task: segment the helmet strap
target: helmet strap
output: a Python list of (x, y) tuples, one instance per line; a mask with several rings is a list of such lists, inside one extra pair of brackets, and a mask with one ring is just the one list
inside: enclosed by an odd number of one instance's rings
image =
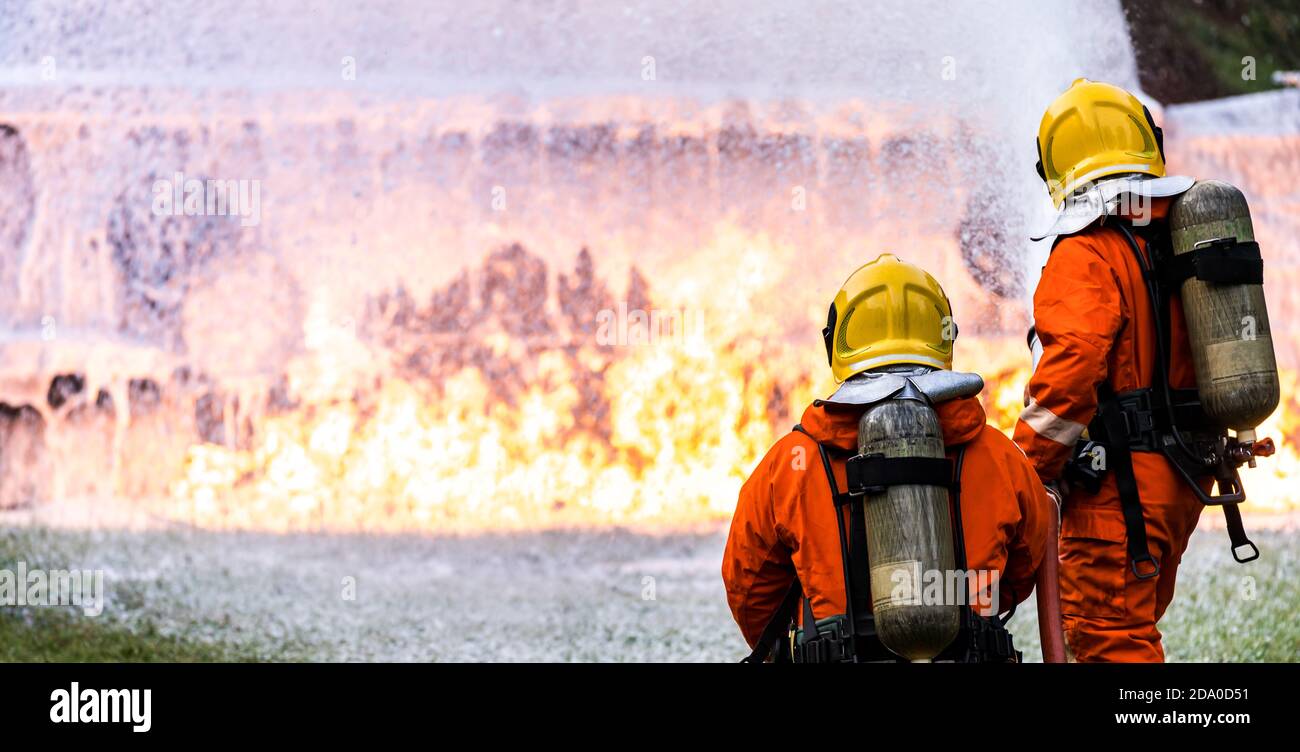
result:
[(1164, 139), (1162, 127), (1157, 126), (1149, 109), (1144, 104), (1143, 109), (1147, 122), (1153, 133), (1161, 158), (1162, 162), (1165, 161)]
[(837, 312), (833, 301), (829, 310), (827, 324), (822, 333), (825, 345), (828, 366), (833, 366), (833, 345), (837, 320)]

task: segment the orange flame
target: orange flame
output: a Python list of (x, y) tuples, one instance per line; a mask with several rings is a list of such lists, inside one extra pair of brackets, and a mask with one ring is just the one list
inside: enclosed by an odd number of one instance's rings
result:
[[(669, 309), (629, 310), (626, 303), (596, 311), (591, 323), (608, 323), (563, 347), (535, 348), (506, 332), (489, 330), (480, 337), (495, 358), (520, 357), (524, 388), (505, 397), (501, 383), (476, 365), (462, 366), (432, 385), (379, 369), (378, 388), (358, 399), (356, 385), (365, 382), (384, 355), (349, 328), (333, 326), (322, 307), (313, 308), (304, 332), (309, 351), (290, 371), (290, 389), (300, 404), (291, 412), (259, 418), (249, 448), (202, 444), (189, 448), (184, 475), (171, 489), (182, 504), (168, 512), (205, 527), (283, 530), (472, 530), (622, 524), (679, 526), (729, 517), (741, 482), (794, 414), (812, 397), (809, 363), (792, 368), (795, 359), (779, 345), (765, 346), (760, 333), (775, 330), (769, 317), (709, 303), (694, 309), (684, 285)], [(780, 282), (778, 269), (742, 260), (780, 257), (764, 237), (718, 241), (741, 248), (729, 301), (760, 299)], [(595, 375), (600, 392), (595, 403), (583, 388)], [(592, 412), (605, 412), (598, 426), (590, 420)], [(797, 356), (817, 356), (811, 347)]]
[[(761, 457), (813, 398), (833, 389), (816, 335), (824, 309), (812, 293), (795, 326), (783, 320), (791, 309), (786, 277), (798, 250), (763, 236), (727, 227), (701, 257), (731, 270), (725, 295), (702, 281), (710, 276), (693, 269), (667, 282), (660, 304), (681, 315), (667, 332), (654, 329), (654, 317), (625, 303), (585, 312), (574, 337), (542, 346), (487, 324), (474, 335), (489, 363), (461, 364), (428, 384), (417, 373), (384, 367), (385, 349), (350, 327), (337, 327), (323, 301), (313, 306), (304, 329), (307, 351), (290, 369), (289, 386), (298, 406), (288, 412), (257, 417), (249, 446), (193, 445), (166, 514), (206, 527), (272, 530), (465, 531), (631, 524), (640, 527), (680, 527), (730, 518), (740, 486)], [(983, 399), (991, 423), (1009, 434), (1021, 409), (1030, 360), (1019, 335), (963, 339), (957, 347), (957, 368), (980, 372), (987, 380)], [(1300, 411), (1293, 398), (1259, 431), (1280, 441), (1279, 453), (1246, 474), (1252, 510), (1294, 510), (1298, 497), (1289, 480), (1300, 476)], [(523, 386), (507, 393), (492, 363), (514, 360)], [(1297, 374), (1286, 372), (1282, 393), (1294, 396)], [(779, 332), (803, 332), (801, 340), (787, 344)], [(782, 306), (763, 305), (774, 296), (788, 296)], [(602, 337), (598, 322), (614, 323)]]

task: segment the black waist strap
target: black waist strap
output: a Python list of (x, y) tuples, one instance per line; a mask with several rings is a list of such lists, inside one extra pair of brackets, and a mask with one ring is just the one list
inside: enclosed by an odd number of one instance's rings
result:
[[(844, 617), (832, 617), (818, 621), (816, 631), (798, 630), (792, 654), (795, 663), (888, 662), (907, 662), (884, 646), (876, 634), (854, 636), (849, 633)], [(980, 663), (1019, 663), (1022, 659), (1021, 653), (1015, 649), (1013, 637), (999, 618), (979, 616), (968, 609), (963, 609), (963, 619), (957, 636), (949, 646), (932, 660), (939, 662)]]
[[(1164, 437), (1176, 428), (1183, 433), (1200, 435), (1204, 438), (1217, 437), (1223, 430), (1204, 412), (1195, 389), (1169, 390), (1171, 407), (1167, 407), (1154, 388), (1143, 388), (1116, 395), (1107, 387), (1098, 390), (1098, 413), (1088, 427), (1089, 438), (1107, 445), (1125, 444), (1133, 451), (1163, 451), (1166, 444)], [(1106, 401), (1112, 401), (1121, 418), (1112, 426), (1103, 421), (1102, 405)]]

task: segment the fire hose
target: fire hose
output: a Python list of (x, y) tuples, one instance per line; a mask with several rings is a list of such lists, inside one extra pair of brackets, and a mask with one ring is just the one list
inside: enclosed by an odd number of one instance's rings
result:
[(1053, 507), (1050, 517), (1048, 534), (1043, 559), (1036, 576), (1036, 598), (1041, 648), (1044, 663), (1066, 663), (1058, 575), (1058, 542), (1060, 530), (1061, 500), (1054, 490), (1049, 490), (1048, 495)]

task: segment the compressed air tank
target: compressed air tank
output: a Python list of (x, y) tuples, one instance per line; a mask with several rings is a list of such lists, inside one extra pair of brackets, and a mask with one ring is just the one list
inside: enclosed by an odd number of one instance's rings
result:
[[(1181, 294), (1202, 407), (1209, 416), (1245, 440), (1254, 440), (1254, 429), (1274, 411), (1280, 399), (1279, 380), (1262, 284), (1207, 282), (1193, 277), (1182, 282)], [(1255, 240), (1248, 206), (1243, 193), (1233, 186), (1219, 181), (1200, 181), (1174, 201), (1170, 211), (1170, 226), (1174, 255), (1186, 254), (1215, 240), (1235, 238), (1238, 243)]]
[[(960, 624), (960, 607), (948, 597), (935, 604), (926, 594), (927, 577), (942, 576), (947, 582), (955, 567), (954, 546), (947, 487), (933, 485), (895, 485), (866, 497), (865, 508), (873, 612), (880, 642), (896, 654), (913, 661), (929, 661), (943, 651), (957, 636)], [(944, 443), (937, 414), (925, 399), (897, 398), (881, 401), (866, 410), (859, 422), (858, 445), (862, 456), (944, 458)]]

